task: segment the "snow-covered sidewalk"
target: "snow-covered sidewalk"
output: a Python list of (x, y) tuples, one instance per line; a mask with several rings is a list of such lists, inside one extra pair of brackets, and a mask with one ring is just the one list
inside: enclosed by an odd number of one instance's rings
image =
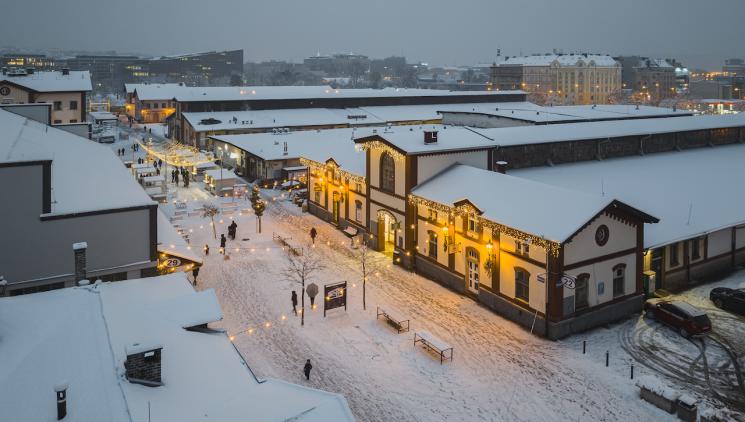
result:
[[(553, 342), (540, 339), (476, 303), (431, 281), (390, 264), (388, 258), (374, 252), (375, 274), (367, 282), (367, 310), (362, 309), (361, 269), (346, 235), (300, 210), (273, 191), (262, 192), (269, 201), (263, 220), (263, 234), (257, 234), (249, 202), (242, 201), (233, 215), (216, 217), (218, 239), (234, 217), (238, 225), (237, 240), (228, 242), (229, 260), (218, 253), (219, 241), (213, 238), (208, 221), (197, 216), (186, 219), (182, 225), (192, 229), (192, 247), (200, 250), (207, 243), (211, 250), (199, 275), (198, 288), (216, 288), (225, 316), (223, 325), (258, 376), (273, 377), (306, 384), (301, 368), (308, 358), (314, 365), (309, 386), (344, 394), (357, 418), (362, 421), (397, 420), (447, 421), (498, 420), (532, 421), (585, 420), (671, 420), (671, 416), (639, 400), (634, 382), (628, 378), (629, 359), (620, 348), (618, 336), (601, 336), (590, 342), (596, 353), (582, 356), (580, 336), (564, 342)], [(299, 318), (293, 315), (289, 292), (301, 289), (280, 274), (287, 264), (287, 252), (271, 238), (273, 233), (292, 238), (292, 242), (317, 255), (327, 267), (310, 280), (319, 285), (348, 280), (348, 310), (336, 309), (323, 318), (321, 295), (317, 299), (318, 309), (311, 310), (306, 296), (306, 325), (301, 328)], [(441, 365), (439, 359), (413, 343), (414, 332), (426, 330), (454, 347), (454, 360)], [(376, 306), (391, 308), (411, 319), (411, 332), (399, 334), (376, 316)], [(613, 355), (611, 368), (605, 367), (599, 349), (611, 348)], [(317, 247), (311, 248), (308, 233), (311, 227), (318, 229)], [(200, 201), (192, 201), (189, 208), (199, 206)]]

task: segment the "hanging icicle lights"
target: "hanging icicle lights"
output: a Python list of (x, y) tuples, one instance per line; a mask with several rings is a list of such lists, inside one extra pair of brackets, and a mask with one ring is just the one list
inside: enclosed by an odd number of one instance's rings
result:
[(396, 149), (385, 143), (381, 141), (377, 140), (373, 140), (358, 144), (359, 149), (364, 151), (373, 150), (380, 150), (387, 153), (393, 157), (395, 161), (402, 161), (406, 156)]
[[(543, 248), (547, 250), (554, 257), (558, 256), (561, 246), (559, 243), (500, 224), (486, 219), (477, 215), (479, 222), (484, 229), (490, 229), (495, 232), (505, 234), (519, 240), (527, 242)], [(464, 204), (456, 207), (446, 205), (410, 194), (408, 199), (409, 203), (415, 206), (423, 206), (455, 216), (460, 216), (472, 213), (473, 209), (468, 204)]]
[(325, 164), (317, 162), (316, 161), (304, 158), (300, 158), (300, 163), (303, 165), (308, 167), (312, 174), (317, 175), (324, 175), (327, 170), (337, 171), (343, 179), (347, 179), (349, 182), (360, 183), (367, 183), (364, 177), (351, 173), (336, 166), (331, 163)]

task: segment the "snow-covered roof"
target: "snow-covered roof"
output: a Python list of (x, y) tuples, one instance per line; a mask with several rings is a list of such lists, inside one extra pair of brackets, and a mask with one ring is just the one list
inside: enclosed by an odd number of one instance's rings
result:
[(745, 184), (745, 145), (731, 145), (664, 153), (649, 154), (642, 157), (632, 157), (516, 170), (510, 171), (512, 175), (567, 188), (614, 197), (629, 205), (643, 210), (660, 219), (659, 223), (645, 227), (645, 247), (652, 248), (713, 232), (719, 229), (745, 223), (745, 196), (739, 194)]
[[(472, 150), (493, 148), (497, 145), (494, 141), (467, 127), (437, 125), (403, 126), (396, 126), (376, 129), (366, 128), (358, 129), (355, 135), (355, 143), (363, 143), (379, 137), (396, 148), (408, 154), (413, 155), (432, 153), (440, 153), (450, 151)], [(428, 144), (424, 143), (424, 134), (428, 131), (438, 131), (437, 142)]]
[(502, 128), (473, 129), (483, 135), (494, 140), (495, 145), (508, 146), (589, 139), (600, 139), (616, 137), (665, 133), (745, 126), (745, 114), (726, 115), (684, 116), (672, 118), (656, 118), (625, 120), (573, 123), (546, 125), (509, 127)]
[(90, 91), (92, 90), (91, 80), (89, 71), (70, 71), (68, 76), (59, 71), (36, 71), (32, 74), (29, 74), (16, 76), (0, 75), (0, 84), (7, 82), (16, 84), (38, 92), (67, 92)]
[(460, 96), (478, 96), (491, 95), (495, 97), (512, 94), (523, 94), (523, 91), (456, 91), (402, 88), (364, 89), (336, 89), (326, 86), (247, 86), (245, 87), (184, 87), (176, 91), (175, 100), (183, 102), (212, 101), (282, 100), (287, 99), (312, 99), (335, 98), (386, 98), (409, 97), (437, 97)]
[(458, 201), (466, 199), (483, 212), (482, 216), (491, 221), (559, 243), (566, 241), (578, 230), (595, 216), (614, 202), (610, 196), (593, 195), (530, 180), (457, 163), (411, 190), (414, 195), (452, 207)]
[(132, 89), (132, 93), (136, 92), (137, 97), (140, 101), (163, 100), (170, 100), (177, 96), (180, 91), (189, 88), (177, 83), (165, 83), (163, 84), (129, 84), (125, 85), (127, 90)]
[[(352, 139), (355, 133), (360, 133), (360, 129), (350, 129), (346, 128), (314, 131), (299, 131), (276, 135), (269, 133), (212, 136), (212, 138), (232, 145), (268, 161), (275, 160), (284, 160), (304, 158), (323, 163), (332, 158), (344, 170), (356, 175), (365, 176), (365, 166), (366, 154), (356, 148)], [(284, 155), (284, 145), (286, 141), (288, 155)]]
[[(186, 112), (182, 114), (196, 132), (248, 129), (259, 129), (293, 127), (340, 125), (364, 125), (375, 124), (379, 125), (386, 123), (370, 113), (358, 108), (333, 109), (329, 108), (304, 108), (300, 109), (286, 109), (210, 112)], [(209, 119), (214, 119), (220, 122), (217, 123)]]
[(191, 247), (176, 230), (162, 211), (158, 209), (157, 226), (157, 248), (158, 252), (185, 259), (201, 265), (203, 261), (199, 255), (193, 251)]
[(0, 139), (0, 162), (9, 162), (43, 160), (51, 160), (52, 207), (51, 214), (63, 214), (112, 209), (154, 204), (151, 198), (146, 194), (110, 148), (93, 142), (89, 140), (0, 109), (0, 131), (3, 135)]
[[(263, 421), (350, 421), (355, 420), (343, 396), (271, 379), (258, 382), (224, 333), (203, 333), (184, 330), (183, 325), (214, 319), (219, 313), (214, 292), (195, 292), (183, 273), (166, 276), (99, 284), (0, 299), (0, 354), (4, 357), (0, 370), (0, 403), (5, 418), (32, 422), (53, 420), (56, 416), (55, 385), (68, 385), (67, 408), (69, 420), (124, 422), (154, 420), (188, 421), (193, 419), (220, 421), (252, 420)], [(150, 387), (128, 382), (124, 375), (127, 350), (135, 344), (162, 347), (161, 370), (164, 386)]]
[(204, 172), (205, 176), (215, 180), (228, 180), (237, 179), (238, 177), (234, 172), (226, 169), (211, 169), (213, 170), (208, 170)]
[(615, 120), (634, 119), (656, 117), (688, 116), (694, 115), (692, 111), (684, 110), (675, 110), (661, 107), (626, 105), (585, 105), (563, 106), (542, 106), (528, 102), (511, 102), (507, 103), (487, 104), (474, 104), (469, 107), (464, 107), (460, 105), (447, 105), (440, 108), (440, 113), (465, 113), (480, 114), (518, 120), (537, 124), (544, 123)]
[(610, 55), (586, 54), (546, 54), (542, 55), (518, 56), (506, 58), (501, 64), (512, 65), (537, 66), (548, 66), (557, 61), (562, 66), (574, 66), (581, 62), (587, 65), (594, 63), (595, 66), (604, 67), (612, 67), (619, 66), (617, 62)]

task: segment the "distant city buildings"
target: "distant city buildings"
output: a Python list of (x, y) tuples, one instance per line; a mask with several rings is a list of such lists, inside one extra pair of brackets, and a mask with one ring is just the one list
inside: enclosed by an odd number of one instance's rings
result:
[(680, 69), (680, 65), (676, 67), (674, 59), (658, 59), (636, 56), (621, 56), (615, 58), (622, 66), (622, 88), (631, 93), (633, 102), (656, 103), (667, 98), (674, 97), (678, 92), (678, 83), (676, 69)]
[(491, 88), (501, 90), (521, 89), (532, 94), (533, 100), (543, 103), (566, 104), (599, 104), (608, 103), (614, 94), (618, 94), (621, 89), (621, 65), (608, 55), (584, 54), (546, 54), (502, 58), (492, 66)]

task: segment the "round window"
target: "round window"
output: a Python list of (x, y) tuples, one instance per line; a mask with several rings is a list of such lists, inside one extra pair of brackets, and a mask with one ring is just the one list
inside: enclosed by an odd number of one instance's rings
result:
[(597, 229), (595, 235), (595, 239), (596, 243), (600, 246), (604, 246), (608, 241), (609, 237), (609, 228), (605, 225), (600, 225)]
[(0, 95), (5, 96), (11, 95), (10, 94), (10, 88), (6, 86), (2, 86), (4, 87), (0, 87)]

